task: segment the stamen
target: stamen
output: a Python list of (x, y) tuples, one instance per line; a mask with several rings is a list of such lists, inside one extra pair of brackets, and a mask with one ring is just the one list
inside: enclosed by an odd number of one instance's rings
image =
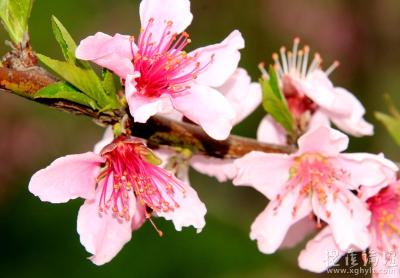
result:
[(262, 74), (262, 79), (267, 80), (269, 79), (269, 75), (265, 68), (265, 64), (264, 62), (260, 62), (258, 65), (258, 67)]
[(312, 72), (317, 69), (322, 61), (320, 56), (319, 53), (317, 53), (314, 55), (314, 59), (312, 61), (307, 73), (305, 74), (307, 75), (311, 73)]
[(181, 34), (171, 34), (172, 21), (165, 21), (165, 27), (158, 41), (154, 41), (153, 35), (151, 31), (153, 27), (153, 20), (149, 20), (148, 24), (141, 32), (138, 41), (138, 50), (134, 57), (133, 63), (135, 70), (140, 71), (140, 77), (136, 78), (137, 86), (137, 91), (141, 94), (148, 97), (157, 97), (163, 94), (175, 94), (183, 93), (188, 90), (188, 83), (194, 79), (210, 65), (214, 59), (214, 54), (210, 56), (209, 60), (201, 64), (198, 60), (200, 56), (200, 52), (193, 55), (187, 54), (183, 49), (192, 41), (186, 31)]
[(326, 68), (325, 72), (328, 77), (340, 64), (340, 62), (338, 61), (334, 61), (332, 65), (327, 69)]
[(150, 214), (146, 212), (146, 218), (151, 224), (156, 231), (161, 238), (164, 235), (162, 231), (156, 226), (152, 219)]
[(285, 47), (281, 47), (280, 50), (281, 57), (282, 61), (283, 71), (284, 73), (288, 73), (288, 65), (286, 57), (286, 49)]
[(308, 60), (310, 49), (308, 46), (305, 46), (304, 49), (304, 57), (302, 66), (301, 75), (304, 79), (306, 76), (306, 72), (308, 64)]
[(294, 40), (292, 52), (293, 52), (292, 65), (292, 67), (296, 67), (296, 63), (298, 48), (300, 42), (300, 38), (298, 37), (297, 36)]

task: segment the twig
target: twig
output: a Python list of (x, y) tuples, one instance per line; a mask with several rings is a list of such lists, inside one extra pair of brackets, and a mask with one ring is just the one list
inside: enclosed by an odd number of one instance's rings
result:
[[(277, 153), (289, 153), (293, 151), (292, 147), (274, 145), (261, 143), (253, 139), (231, 135), (227, 140), (219, 141), (211, 138), (198, 126), (193, 124), (176, 121), (159, 116), (154, 116), (145, 124), (130, 122), (132, 135), (148, 140), (150, 146), (157, 147), (163, 145), (190, 149), (194, 154), (203, 154), (209, 156), (221, 158), (235, 158), (240, 157), (251, 151), (259, 151)], [(100, 113), (88, 107), (64, 100), (56, 99), (33, 99), (35, 92), (57, 81), (57, 80), (42, 68), (36, 66), (26, 69), (16, 69), (0, 67), (0, 92), (16, 94), (37, 102), (65, 111), (75, 114), (85, 115), (104, 125), (112, 124), (118, 122), (121, 118), (123, 114), (119, 111), (113, 111), (105, 113)]]

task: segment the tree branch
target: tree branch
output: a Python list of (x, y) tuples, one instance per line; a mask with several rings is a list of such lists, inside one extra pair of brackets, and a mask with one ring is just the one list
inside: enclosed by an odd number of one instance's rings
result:
[[(193, 124), (176, 121), (159, 116), (154, 116), (145, 124), (130, 122), (131, 131), (133, 136), (139, 137), (148, 140), (149, 145), (153, 147), (158, 147), (163, 145), (182, 148), (188, 148), (195, 154), (201, 154), (213, 157), (224, 158), (237, 158), (242, 156), (251, 151), (260, 151), (274, 153), (289, 153), (294, 151), (292, 147), (274, 145), (261, 143), (256, 140), (232, 135), (227, 140), (219, 141), (211, 138), (198, 126)], [(65, 111), (75, 114), (85, 115), (104, 125), (114, 124), (120, 121), (123, 115), (120, 111), (116, 111), (100, 113), (88, 107), (67, 101), (58, 99), (34, 99), (34, 93), (58, 80), (52, 76), (42, 68), (35, 66), (24, 69), (16, 69), (5, 67), (0, 67), (0, 88), (3, 93), (13, 93), (43, 104)]]

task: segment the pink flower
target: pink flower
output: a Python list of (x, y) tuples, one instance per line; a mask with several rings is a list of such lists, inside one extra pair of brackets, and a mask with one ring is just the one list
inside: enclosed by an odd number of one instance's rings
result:
[[(369, 259), (373, 269), (373, 277), (399, 277), (400, 273), (400, 220), (399, 216), (400, 206), (400, 183), (397, 181), (380, 190), (376, 195), (369, 197), (365, 194), (361, 195), (368, 207), (371, 213), (371, 221), (368, 227), (371, 241), (369, 248)], [(299, 265), (303, 268), (315, 272), (322, 272), (335, 264), (344, 255), (350, 251), (363, 251), (366, 249), (358, 249), (348, 250), (340, 248), (333, 237), (332, 230), (327, 226), (312, 240), (308, 243), (306, 247), (301, 253), (299, 257)], [(337, 255), (333, 260), (328, 258), (328, 252), (333, 252)]]
[[(87, 251), (94, 255), (90, 258), (95, 264), (100, 265), (108, 262), (122, 249), (123, 245), (131, 239), (132, 232), (140, 227), (146, 219), (150, 219), (151, 213), (173, 221), (176, 229), (180, 230), (185, 226), (194, 226), (199, 233), (205, 225), (204, 216), (206, 212), (205, 206), (199, 199), (196, 192), (189, 186), (176, 178), (167, 171), (148, 162), (148, 158), (153, 157), (152, 153), (140, 140), (121, 136), (103, 148), (100, 154), (93, 152), (65, 156), (57, 159), (46, 168), (35, 173), (31, 179), (29, 186), (29, 190), (43, 201), (55, 203), (63, 203), (79, 197), (86, 199), (79, 211), (77, 227), (81, 242), (85, 247)], [(100, 148), (99, 144), (96, 148)]]
[(136, 122), (146, 122), (148, 118), (158, 113), (168, 113), (174, 110), (178, 111), (192, 121), (198, 124), (212, 137), (216, 139), (224, 139), (229, 135), (234, 117), (234, 112), (230, 104), (216, 88), (224, 84), (236, 69), (240, 58), (239, 49), (244, 48), (244, 41), (239, 31), (233, 31), (222, 43), (200, 48), (189, 53), (183, 50), (191, 41), (188, 34), (184, 31), (191, 22), (193, 17), (190, 11), (190, 2), (186, 0), (143, 0), (140, 5), (140, 15), (142, 28), (136, 42), (133, 37), (117, 34), (112, 37), (103, 33), (99, 33), (82, 40), (76, 51), (76, 55), (79, 59), (90, 60), (113, 71), (122, 79), (125, 85), (125, 93), (131, 114)]
[(309, 63), (309, 57), (310, 49), (306, 45), (304, 49), (298, 50), (300, 40), (296, 38), (291, 52), (287, 52), (283, 46), (280, 50), (280, 58), (277, 53), (273, 54), (277, 75), (284, 95), (285, 95), (289, 108), (297, 123), (300, 124), (309, 121), (312, 116), (319, 112), (342, 130), (354, 136), (373, 135), (373, 126), (364, 120), (365, 109), (355, 96), (345, 89), (339, 87), (335, 87), (328, 78), (329, 74), (340, 64), (336, 61), (327, 70), (322, 71), (320, 65), (322, 61), (319, 54), (315, 54), (314, 59)]
[[(234, 109), (235, 113), (235, 117), (233, 121), (233, 125), (237, 125), (260, 105), (262, 96), (261, 95), (261, 89), (259, 83), (255, 82), (251, 82), (251, 78), (244, 69), (238, 68), (234, 73), (218, 90), (224, 95)], [(236, 176), (237, 170), (233, 163), (234, 159), (222, 159), (214, 158), (198, 155), (194, 155), (190, 161), (190, 165), (199, 172), (211, 176), (216, 177), (218, 181), (223, 182), (232, 179)]]
[(299, 150), (292, 155), (266, 153), (254, 151), (235, 161), (239, 173), (232, 183), (236, 185), (246, 185), (251, 186), (263, 193), (271, 201), (266, 208), (257, 218), (252, 225), (250, 237), (258, 242), (259, 249), (265, 253), (273, 253), (280, 247), (291, 226), (307, 217), (312, 213), (316, 216), (318, 222), (323, 221), (328, 224), (338, 245), (344, 249), (354, 246), (364, 248), (369, 245), (369, 234), (367, 228), (370, 221), (370, 213), (367, 208), (352, 192), (362, 185), (366, 187), (382, 187), (395, 179), (397, 169), (396, 165), (382, 156), (365, 153), (343, 154), (348, 144), (348, 137), (340, 132), (325, 126), (319, 126), (309, 131), (298, 139)]

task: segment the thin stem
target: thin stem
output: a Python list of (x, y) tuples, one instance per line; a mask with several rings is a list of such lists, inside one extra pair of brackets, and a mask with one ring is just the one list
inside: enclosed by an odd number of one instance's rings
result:
[[(261, 143), (254, 139), (231, 135), (230, 137), (222, 141), (215, 140), (209, 137), (199, 126), (188, 123), (175, 121), (161, 116), (154, 116), (148, 120), (146, 124), (134, 123), (133, 118), (128, 122), (132, 135), (141, 138), (146, 139), (151, 147), (156, 148), (162, 146), (167, 146), (190, 149), (195, 154), (200, 154), (220, 158), (237, 158), (242, 156), (251, 151), (260, 151), (272, 153), (289, 153), (295, 150), (290, 147)], [(84, 115), (92, 118), (102, 125), (108, 125), (116, 123), (120, 121), (124, 113), (120, 111), (116, 111), (98, 112), (88, 107), (64, 100), (56, 99), (34, 99), (33, 96), (38, 90), (58, 81), (45, 70), (39, 66), (35, 66), (24, 69), (16, 68), (0, 67), (0, 93), (12, 93), (55, 108), (75, 114)]]

